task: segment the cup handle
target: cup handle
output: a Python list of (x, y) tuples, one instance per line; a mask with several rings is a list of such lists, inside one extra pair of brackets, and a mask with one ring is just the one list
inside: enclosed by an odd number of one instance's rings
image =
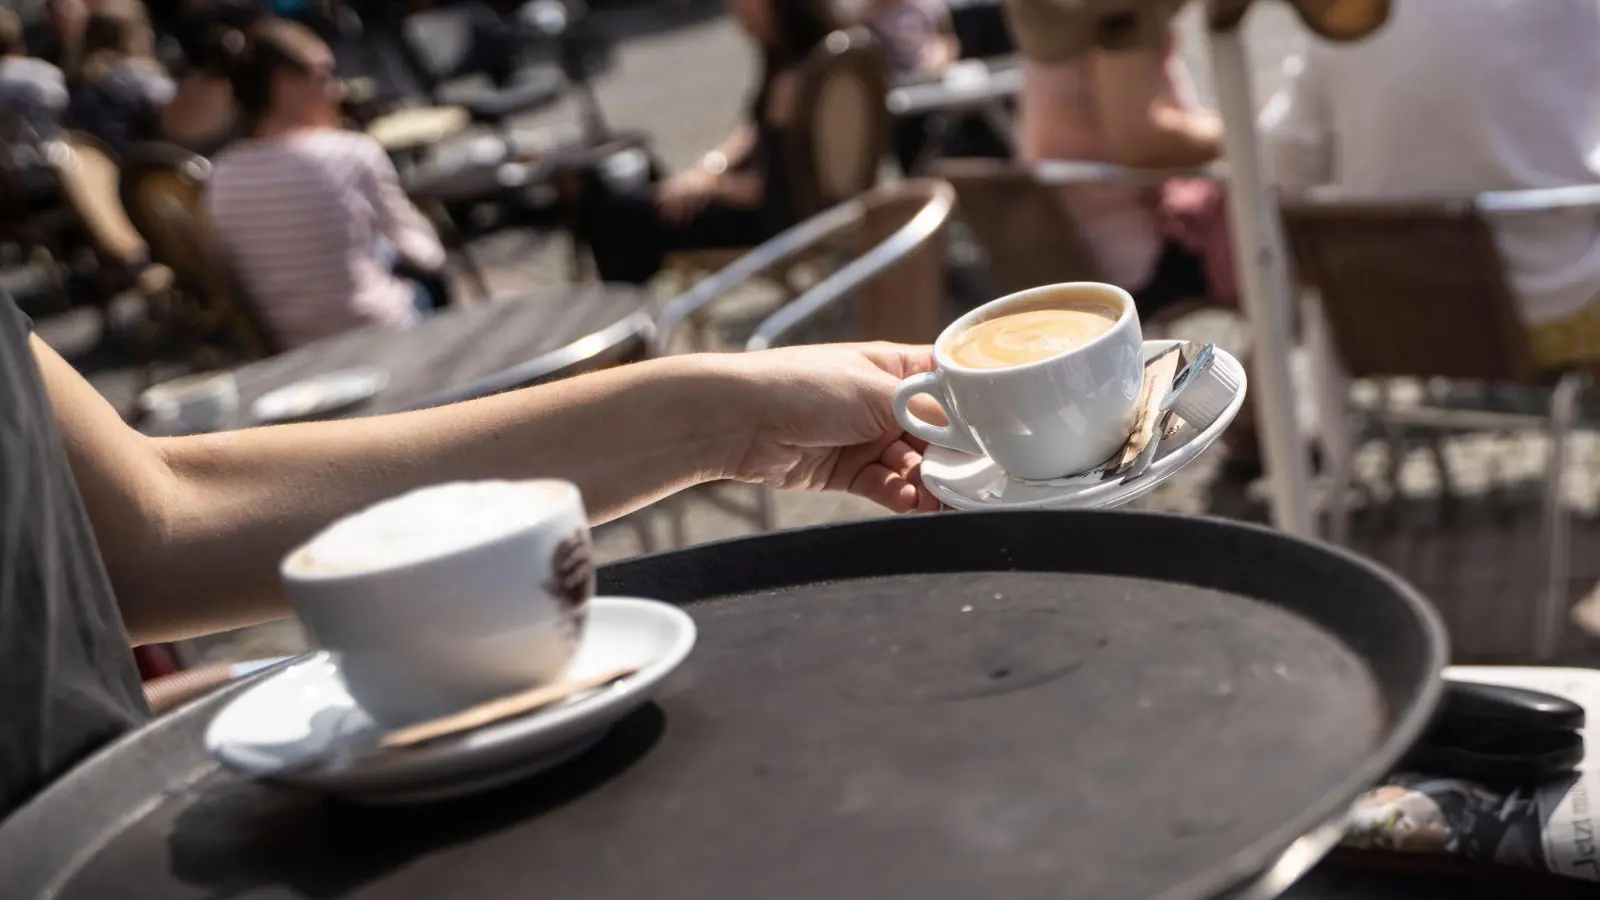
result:
[[(982, 456), (984, 452), (970, 433), (951, 412), (951, 406), (937, 372), (927, 372), (915, 375), (902, 381), (897, 388), (893, 398), (893, 408), (895, 416), (906, 432), (931, 443), (959, 451)], [(910, 411), (909, 404), (918, 394), (928, 394), (940, 404), (951, 424), (946, 426), (935, 426), (921, 419)]]

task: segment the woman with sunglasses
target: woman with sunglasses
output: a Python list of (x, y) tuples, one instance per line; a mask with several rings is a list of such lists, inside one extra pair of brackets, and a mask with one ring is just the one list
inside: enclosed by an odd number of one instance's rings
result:
[[(434, 229), (403, 193), (395, 168), (380, 144), (340, 126), (340, 89), (330, 48), (305, 25), (270, 17), (227, 37), (231, 85), (246, 134), (217, 157), (207, 198), (209, 216), (221, 249), (282, 345), (292, 347), (361, 326), (408, 327), (426, 311), (445, 304), (437, 276), (446, 256)], [(419, 276), (403, 278), (387, 263), (392, 255)]]

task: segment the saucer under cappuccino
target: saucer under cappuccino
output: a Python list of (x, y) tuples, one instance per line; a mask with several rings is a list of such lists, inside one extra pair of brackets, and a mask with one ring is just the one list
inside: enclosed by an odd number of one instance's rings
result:
[(1117, 322), (1120, 310), (1108, 305), (1086, 303), (1050, 308), (1033, 309), (999, 315), (981, 322), (956, 337), (948, 348), (950, 359), (959, 365), (981, 369), (1002, 368), (1040, 361), (1079, 347), (1110, 330)]

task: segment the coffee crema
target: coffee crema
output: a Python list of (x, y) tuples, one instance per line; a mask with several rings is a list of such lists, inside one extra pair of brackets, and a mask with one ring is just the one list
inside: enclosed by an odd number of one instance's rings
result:
[(1118, 311), (1107, 305), (1085, 303), (1053, 308), (1035, 309), (997, 316), (974, 325), (956, 337), (947, 349), (948, 356), (958, 365), (980, 369), (1005, 368), (1044, 360), (1079, 347), (1110, 330), (1118, 320)]

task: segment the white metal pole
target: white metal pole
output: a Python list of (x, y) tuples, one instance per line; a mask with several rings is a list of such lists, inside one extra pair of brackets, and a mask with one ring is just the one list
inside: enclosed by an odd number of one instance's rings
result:
[(1278, 528), (1301, 537), (1314, 535), (1306, 448), (1300, 438), (1289, 359), (1291, 292), (1280, 223), (1264, 178), (1256, 127), (1252, 83), (1239, 28), (1224, 31), (1207, 28), (1218, 105), (1224, 125), (1224, 150), (1228, 169), (1229, 211), (1237, 272), (1245, 308), (1255, 334), (1251, 390), (1263, 439), (1273, 522)]

